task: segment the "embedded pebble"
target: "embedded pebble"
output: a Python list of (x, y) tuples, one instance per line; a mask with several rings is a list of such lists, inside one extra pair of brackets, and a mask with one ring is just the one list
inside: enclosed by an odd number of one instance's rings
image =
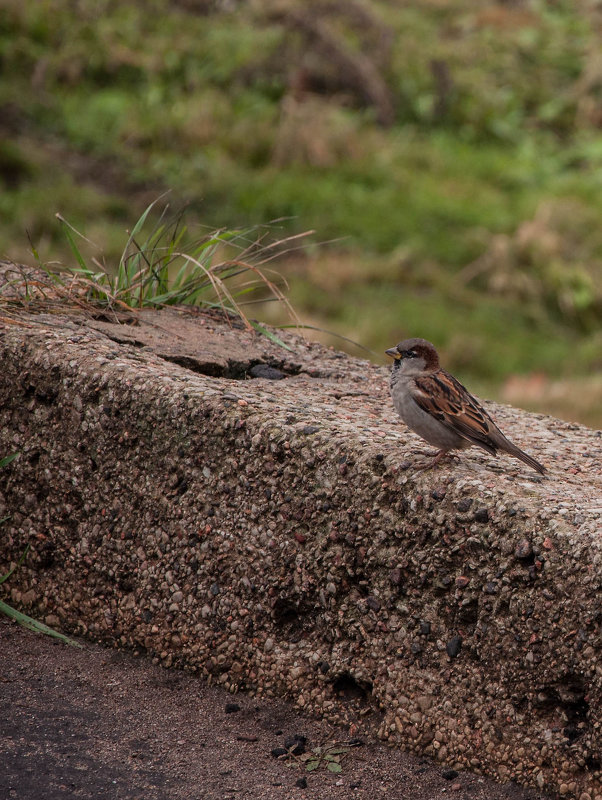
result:
[(531, 557), (533, 553), (532, 543), (527, 539), (521, 539), (517, 545), (515, 549), (515, 555), (517, 559), (527, 559)]
[(446, 647), (446, 652), (450, 658), (456, 658), (459, 654), (461, 650), (462, 646), (463, 640), (461, 636), (458, 635), (453, 637), (447, 642)]

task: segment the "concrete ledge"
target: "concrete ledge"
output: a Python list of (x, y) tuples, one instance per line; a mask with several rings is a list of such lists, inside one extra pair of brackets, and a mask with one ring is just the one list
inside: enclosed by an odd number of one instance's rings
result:
[[(544, 480), (515, 460), (468, 451), (457, 464), (416, 475), (407, 467), (419, 442), (397, 419), (389, 403), (386, 371), (289, 336), (292, 353), (212, 317), (167, 311), (141, 314), (134, 326), (65, 315), (24, 315), (4, 322), (0, 331), (1, 453), (22, 452), (1, 474), (0, 517), (12, 514), (1, 530), (0, 570), (14, 562), (28, 541), (32, 546), (25, 565), (10, 580), (13, 602), (61, 629), (149, 654), (164, 664), (196, 671), (228, 689), (291, 696), (300, 707), (340, 722), (348, 719), (391, 742), (451, 764), (569, 796), (602, 800), (601, 739), (602, 440), (600, 432), (499, 406), (490, 406), (506, 433), (551, 468)], [(279, 370), (282, 380), (243, 379), (257, 364)]]

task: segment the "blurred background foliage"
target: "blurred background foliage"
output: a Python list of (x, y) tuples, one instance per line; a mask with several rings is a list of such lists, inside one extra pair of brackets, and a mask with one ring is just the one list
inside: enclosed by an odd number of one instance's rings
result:
[[(171, 207), (185, 208), (188, 227), (244, 226), (278, 219), (278, 234), (315, 229), (314, 242), (276, 264), (289, 283), (289, 296), (303, 321), (351, 337), (378, 353), (405, 336), (422, 335), (440, 346), (447, 365), (481, 394), (602, 426), (602, 4), (597, 0), (406, 0), (148, 0), (137, 2), (110, 0), (4, 0), (0, 7), (0, 256), (32, 264), (32, 246), (47, 263), (74, 259), (54, 215), (59, 212), (94, 242), (107, 264), (117, 263), (127, 234), (144, 208), (166, 189)], [(260, 312), (266, 321), (284, 321), (283, 313), (271, 304)]]

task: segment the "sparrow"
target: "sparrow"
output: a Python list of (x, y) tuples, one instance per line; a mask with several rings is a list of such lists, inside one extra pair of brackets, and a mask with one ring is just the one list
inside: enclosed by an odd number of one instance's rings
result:
[(419, 338), (411, 338), (403, 341), (384, 352), (394, 359), (390, 380), (390, 389), (394, 406), (406, 425), (431, 445), (439, 448), (432, 462), (427, 464), (424, 469), (434, 466), (451, 451), (477, 445), (496, 457), (498, 449), (519, 459), (541, 474), (545, 474), (546, 470), (541, 464), (507, 439), (481, 405), (455, 377), (441, 368), (437, 351), (430, 342)]

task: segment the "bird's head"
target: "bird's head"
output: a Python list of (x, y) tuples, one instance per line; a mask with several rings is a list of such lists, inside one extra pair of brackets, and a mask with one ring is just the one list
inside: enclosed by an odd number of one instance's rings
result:
[(436, 371), (439, 367), (439, 358), (435, 347), (429, 342), (423, 339), (417, 338), (403, 340), (395, 346), (386, 350), (385, 353), (394, 359), (393, 369), (399, 369), (402, 373), (407, 375), (416, 374), (426, 371)]

